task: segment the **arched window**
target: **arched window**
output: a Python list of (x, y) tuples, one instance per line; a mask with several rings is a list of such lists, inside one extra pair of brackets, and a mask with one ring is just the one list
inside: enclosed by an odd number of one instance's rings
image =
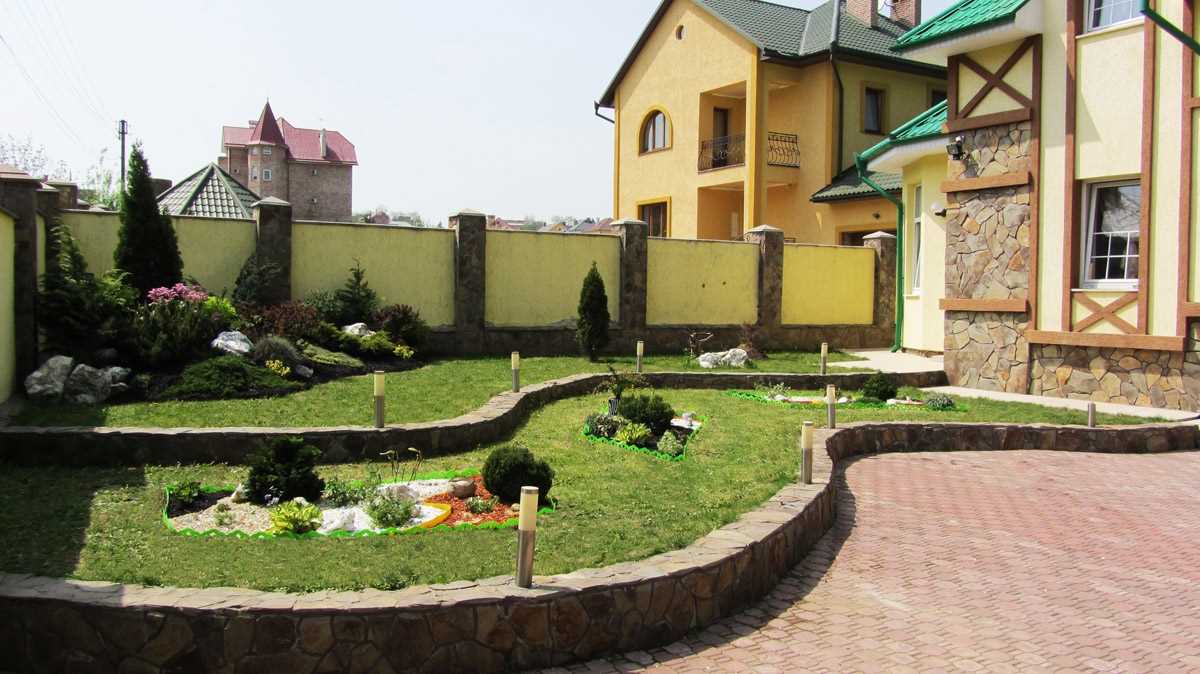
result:
[(670, 132), (668, 120), (664, 112), (655, 110), (648, 115), (642, 127), (640, 151), (644, 153), (668, 148), (668, 140)]

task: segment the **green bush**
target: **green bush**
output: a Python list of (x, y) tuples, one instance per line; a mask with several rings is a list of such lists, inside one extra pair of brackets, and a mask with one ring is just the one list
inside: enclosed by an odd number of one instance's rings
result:
[(389, 305), (379, 310), (376, 314), (376, 321), (382, 331), (386, 333), (391, 340), (397, 344), (405, 344), (418, 351), (423, 350), (427, 343), (430, 332), (429, 327), (421, 317), (416, 309), (408, 305)]
[(334, 479), (326, 480), (320, 502), (337, 507), (345, 507), (368, 501), (375, 493), (376, 485), (370, 482), (358, 484), (348, 480)]
[(274, 508), (270, 512), (271, 527), (268, 532), (274, 534), (289, 533), (300, 534), (319, 529), (323, 521), (322, 513), (317, 506), (295, 500), (290, 500)]
[(685, 445), (673, 432), (667, 432), (661, 436), (656, 447), (658, 451), (673, 457), (681, 456), (685, 450)]
[(255, 344), (250, 356), (254, 362), (262, 365), (271, 360), (279, 360), (292, 369), (298, 364), (302, 363), (303, 359), (296, 347), (288, 339), (275, 335), (271, 335), (262, 338)]
[(335, 292), (337, 325), (341, 326), (361, 322), (367, 322), (372, 320), (379, 306), (379, 299), (375, 290), (370, 288), (365, 278), (365, 271), (356, 258), (354, 266), (349, 269), (350, 275), (342, 288)]
[(301, 388), (300, 384), (288, 381), (268, 369), (256, 366), (237, 355), (227, 355), (213, 358), (188, 366), (183, 372), (179, 380), (163, 392), (162, 397), (169, 398), (192, 399), (231, 398), (285, 392)]
[(139, 143), (135, 143), (129, 159), (126, 188), (120, 199), (120, 223), (117, 246), (114, 252), (114, 267), (128, 273), (130, 284), (142, 294), (159, 287), (170, 286), (182, 280), (183, 264), (171, 218), (159, 207), (149, 167)]
[(244, 263), (235, 282), (235, 287), (232, 298), (237, 305), (245, 305), (262, 306), (270, 304), (273, 300), (269, 289), (284, 273), (279, 265), (259, 257), (257, 253), (252, 253)]
[(277, 438), (271, 442), (265, 450), (253, 455), (250, 472), (245, 484), (250, 501), (260, 504), (271, 504), (301, 497), (309, 501), (317, 501), (321, 496), (326, 483), (315, 473), (315, 465), (321, 453), (319, 449), (304, 442), (302, 438)]
[(379, 493), (368, 503), (365, 510), (378, 528), (397, 528), (404, 527), (413, 517), (416, 512), (416, 503), (410, 499), (400, 497), (388, 494)]
[(132, 332), (133, 312), (137, 302), (137, 292), (123, 282), (124, 276), (121, 272), (111, 272), (99, 278), (88, 272), (86, 262), (70, 230), (59, 222), (49, 230), (47, 240), (48, 250), (52, 258), (40, 283), (38, 323), (44, 337), (46, 350), (86, 358), (98, 348), (126, 346)]
[(201, 288), (180, 283), (172, 287), (155, 288), (147, 293), (148, 302), (137, 308), (133, 324), (140, 356), (146, 364), (157, 367), (189, 362), (202, 358), (211, 352), (210, 343), (220, 332), (230, 327), (232, 305), (222, 299), (215, 301)]
[(280, 335), (292, 340), (298, 340), (302, 339), (311, 341), (321, 328), (321, 319), (317, 309), (307, 304), (295, 302), (264, 307), (259, 313), (261, 320), (261, 328), (264, 334), (271, 334)]
[(936, 393), (931, 395), (925, 400), (924, 405), (927, 409), (938, 411), (950, 411), (956, 409), (956, 404), (953, 398), (945, 394)]
[(483, 514), (492, 512), (498, 502), (498, 498), (494, 496), (486, 499), (476, 496), (466, 499), (466, 506), (469, 511), (474, 514)]
[(666, 432), (675, 413), (669, 404), (664, 401), (658, 394), (623, 396), (618, 405), (618, 414), (633, 423), (639, 423), (648, 427), (654, 434), (659, 435)]
[(883, 401), (895, 398), (897, 394), (898, 388), (893, 379), (888, 375), (882, 372), (878, 372), (871, 375), (862, 386), (861, 393), (864, 397), (874, 398)]
[(539, 499), (544, 504), (552, 486), (554, 472), (547, 462), (538, 459), (525, 447), (518, 445), (506, 445), (493, 450), (485, 461), (482, 471), (485, 488), (506, 503), (514, 503), (519, 502), (522, 486), (535, 486), (539, 488)]
[(364, 363), (359, 359), (344, 353), (323, 348), (314, 344), (304, 343), (301, 351), (304, 357), (314, 364), (338, 368), (346, 368), (356, 370), (366, 369)]
[(203, 303), (203, 309), (211, 313), (214, 320), (224, 328), (232, 327), (237, 320), (238, 314), (232, 302), (228, 299), (224, 297), (210, 295)]
[(886, 401), (874, 397), (866, 396), (861, 396), (853, 402), (859, 404), (877, 406), (882, 406), (886, 405)]
[(628, 422), (623, 417), (599, 413), (595, 413), (588, 416), (585, 422), (589, 433), (596, 436), (608, 438), (614, 438), (621, 426)]
[(620, 427), (613, 439), (623, 443), (644, 447), (648, 447), (651, 443), (653, 439), (653, 434), (650, 428), (643, 423), (630, 422)]
[(395, 345), (384, 332), (376, 332), (366, 337), (357, 338), (358, 355), (364, 356), (370, 358), (385, 358), (394, 355)]
[(200, 481), (194, 480), (185, 480), (170, 484), (167, 488), (170, 494), (171, 500), (178, 504), (185, 505), (193, 503), (201, 497), (202, 493)]
[(339, 304), (334, 291), (322, 290), (324, 291), (314, 291), (304, 298), (303, 304), (309, 306), (315, 310), (320, 321), (333, 322), (338, 320), (340, 312)]
[(583, 282), (577, 311), (576, 340), (584, 354), (591, 360), (595, 360), (596, 356), (609, 342), (609, 331), (610, 315), (608, 309), (608, 301), (603, 280), (594, 261)]

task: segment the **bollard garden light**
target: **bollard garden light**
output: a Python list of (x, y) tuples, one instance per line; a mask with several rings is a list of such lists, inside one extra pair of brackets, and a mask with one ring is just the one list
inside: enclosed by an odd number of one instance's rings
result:
[(801, 482), (804, 484), (812, 484), (813, 455), (814, 439), (814, 429), (813, 422), (809, 421), (804, 421), (802, 425), (800, 445), (801, 443)]
[(1096, 416), (1096, 406), (1094, 402), (1090, 401), (1087, 404), (1087, 426), (1094, 429), (1097, 425)]
[(830, 430), (836, 428), (836, 386), (830, 383), (826, 388), (826, 394), (825, 398), (827, 410), (827, 426)]
[(820, 348), (820, 352), (819, 375), (827, 375), (828, 342), (822, 342)]
[(644, 342), (643, 340), (638, 340), (636, 344), (636, 373), (640, 374), (643, 370)]
[(519, 375), (520, 365), (520, 355), (518, 351), (512, 351), (511, 356), (512, 382), (512, 392), (520, 392), (520, 379)]
[(536, 486), (523, 486), (521, 490), (519, 519), (518, 524), (518, 539), (516, 583), (518, 587), (527, 588), (531, 587), (532, 583), (539, 490)]
[(383, 428), (385, 424), (385, 372), (377, 369), (373, 374), (374, 423), (375, 428)]

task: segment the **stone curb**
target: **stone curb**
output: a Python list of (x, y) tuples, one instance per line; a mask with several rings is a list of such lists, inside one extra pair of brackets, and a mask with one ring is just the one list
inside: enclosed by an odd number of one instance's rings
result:
[(298, 595), (229, 588), (161, 588), (5, 574), (0, 576), (0, 650), (10, 654), (8, 661), (25, 671), (84, 669), (91, 671), (269, 671), (498, 672), (563, 664), (609, 653), (662, 646), (744, 608), (768, 593), (835, 522), (835, 466), (851, 457), (882, 452), (1034, 449), (1145, 453), (1195, 449), (1200, 431), (1195, 425), (1171, 424), (1099, 428), (1006, 424), (940, 424), (893, 422), (856, 424), (817, 433), (812, 485), (788, 484), (762, 505), (684, 548), (644, 560), (535, 578), (534, 589), (514, 588), (511, 576), (410, 588), (400, 591), (322, 592)]
[[(395, 447), (417, 446), (428, 456), (459, 452), (508, 437), (536, 409), (556, 400), (595, 392), (607, 375), (598, 373), (574, 375), (526, 386), (519, 392), (501, 392), (478, 409), (455, 418), (426, 422), (391, 425), (381, 429), (357, 426), (306, 428), (231, 428), (49, 427), (12, 426), (0, 429), (0, 461), (20, 465), (107, 466), (191, 463), (240, 463), (275, 437), (300, 436), (322, 450), (323, 463), (339, 463), (378, 458), (380, 453)], [(828, 383), (851, 389), (860, 387), (870, 373), (816, 374), (715, 372), (663, 372), (642, 375), (654, 387), (720, 389), (782, 382), (794, 388), (821, 389)], [(921, 387), (945, 384), (943, 371), (893, 374), (899, 385)], [(364, 419), (368, 409), (364, 400)]]

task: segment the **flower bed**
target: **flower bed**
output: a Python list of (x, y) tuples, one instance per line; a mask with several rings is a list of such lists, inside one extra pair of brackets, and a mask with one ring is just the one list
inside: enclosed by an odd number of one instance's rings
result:
[[(595, 433), (587, 421), (581, 429), (581, 436), (593, 442), (599, 442), (622, 448), (628, 451), (639, 452), (661, 459), (669, 461), (683, 461), (686, 457), (686, 447), (700, 431), (708, 417), (694, 415), (686, 419), (692, 425), (686, 429), (681, 426), (673, 426), (666, 432), (673, 434), (683, 449), (678, 453), (674, 454), (658, 450), (658, 446), (662, 439), (662, 435), (653, 439), (654, 446), (638, 445)], [(679, 421), (686, 420), (680, 416)], [(601, 412), (601, 416), (607, 416)]]
[[(967, 411), (962, 404), (942, 394), (934, 394), (926, 400), (916, 400), (909, 396), (893, 398), (884, 401), (866, 398), (850, 398), (846, 396), (839, 397), (836, 404), (839, 408), (856, 409), (878, 409), (899, 406), (912, 406), (937, 411)], [(760, 390), (726, 390), (725, 394), (732, 397), (772, 404), (796, 407), (796, 406), (823, 407), (827, 404), (823, 396), (792, 396)]]

